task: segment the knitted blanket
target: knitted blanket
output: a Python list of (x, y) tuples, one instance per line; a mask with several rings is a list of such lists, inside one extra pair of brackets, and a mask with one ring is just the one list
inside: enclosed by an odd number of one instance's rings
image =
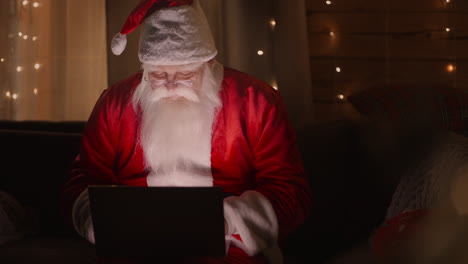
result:
[(395, 191), (390, 205), (387, 211), (386, 221), (404, 212), (419, 209), (431, 208), (446, 195), (448, 195), (453, 181), (462, 176), (468, 177), (468, 138), (464, 136), (450, 132), (444, 132), (436, 136), (429, 149), (429, 153), (408, 169), (401, 179)]

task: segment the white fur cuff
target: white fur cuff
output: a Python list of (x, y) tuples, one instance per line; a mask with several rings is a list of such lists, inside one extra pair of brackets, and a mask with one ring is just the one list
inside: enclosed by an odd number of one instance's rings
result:
[(268, 199), (258, 192), (254, 191), (247, 191), (238, 197), (231, 196), (224, 200), (224, 212), (225, 218), (229, 226), (229, 231), (233, 231), (234, 234), (239, 234), (242, 240), (242, 242), (230, 236), (230, 242), (236, 246), (244, 250), (249, 256), (253, 256), (261, 252), (267, 257), (270, 263), (282, 263), (281, 251), (277, 245), (278, 229), (278, 224), (276, 215), (271, 204)]
[(72, 218), (75, 229), (79, 235), (83, 237), (93, 244), (95, 244), (94, 230), (93, 227), (90, 207), (89, 204), (89, 200), (88, 189), (82, 192), (76, 200), (74, 204), (72, 214)]

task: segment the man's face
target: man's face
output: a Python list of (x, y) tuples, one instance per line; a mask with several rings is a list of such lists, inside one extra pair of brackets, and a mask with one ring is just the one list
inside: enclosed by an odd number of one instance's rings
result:
[(198, 96), (202, 84), (203, 70), (204, 69), (203, 64), (193, 64), (189, 65), (165, 66), (155, 66), (148, 74), (148, 80), (150, 83), (151, 89), (157, 94), (161, 94), (156, 99), (179, 99), (184, 98), (189, 100), (196, 101), (194, 97)]

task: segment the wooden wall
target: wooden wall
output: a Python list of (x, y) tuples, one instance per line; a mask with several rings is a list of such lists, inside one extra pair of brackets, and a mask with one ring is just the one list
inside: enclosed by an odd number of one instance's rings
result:
[[(305, 0), (306, 4), (311, 68), (312, 88), (316, 118), (321, 121), (346, 117), (356, 117), (357, 113), (346, 101), (347, 96), (375, 85), (392, 85), (401, 84), (428, 85), (439, 84), (457, 87), (468, 91), (468, 1), (452, 0), (448, 3), (444, 0), (332, 0), (329, 6), (325, 0)], [(450, 72), (446, 69), (449, 64), (456, 66), (456, 71)], [(343, 101), (338, 98), (339, 94), (345, 95)], [(340, 67), (341, 71), (337, 72), (336, 67)]]

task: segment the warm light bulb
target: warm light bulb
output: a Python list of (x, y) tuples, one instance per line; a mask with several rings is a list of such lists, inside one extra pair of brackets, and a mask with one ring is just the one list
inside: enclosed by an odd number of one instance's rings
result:
[(2, 58), (1, 57), (0, 62), (4, 62), (5, 60), (6, 59)]
[(276, 25), (276, 23), (275, 19), (271, 19), (269, 23), (272, 29), (274, 29)]
[(335, 35), (336, 34), (332, 31), (329, 32), (330, 37), (334, 37)]
[(447, 65), (446, 70), (450, 73), (454, 72), (456, 70), (456, 66), (452, 64), (448, 64), (450, 65)]
[(37, 70), (42, 66), (38, 63), (36, 63), (34, 66), (35, 69)]
[(341, 68), (340, 67), (336, 67), (336, 72), (340, 73), (341, 72)]
[(23, 38), (25, 40), (29, 39), (28, 38), (28, 35), (24, 35)]
[(333, 3), (329, 0), (327, 0), (326, 3), (327, 5), (331, 5)]
[(26, 0), (22, 2), (23, 6), (27, 5), (29, 2), (30, 1), (26, 1)]
[(18, 35), (20, 37), (24, 34), (21, 32), (19, 32)]
[(451, 29), (447, 27), (445, 30), (447, 31), (445, 32), (450, 32), (451, 30)]
[(18, 97), (18, 95), (17, 94), (13, 94), (12, 97), (15, 101)]
[(20, 66), (19, 66), (16, 68), (17, 72), (20, 72), (24, 69)]
[(35, 8), (39, 7), (39, 3), (38, 2), (34, 2), (33, 5)]
[(35, 41), (39, 38), (37, 36), (33, 36), (32, 39), (32, 41)]
[(261, 56), (265, 54), (264, 53), (262, 50), (258, 50), (257, 53), (260, 57)]
[(39, 89), (35, 88), (34, 87), (33, 92), (35, 95), (38, 95), (38, 90)]
[(271, 84), (272, 87), (276, 90), (278, 90), (278, 85), (276, 80), (273, 80)]
[(337, 97), (339, 100), (343, 100), (344, 99), (344, 95), (342, 94), (338, 94)]
[(7, 98), (11, 98), (11, 94), (8, 90), (5, 94)]
[(446, 3), (450, 3), (452, 1), (450, 0), (445, 0)]

